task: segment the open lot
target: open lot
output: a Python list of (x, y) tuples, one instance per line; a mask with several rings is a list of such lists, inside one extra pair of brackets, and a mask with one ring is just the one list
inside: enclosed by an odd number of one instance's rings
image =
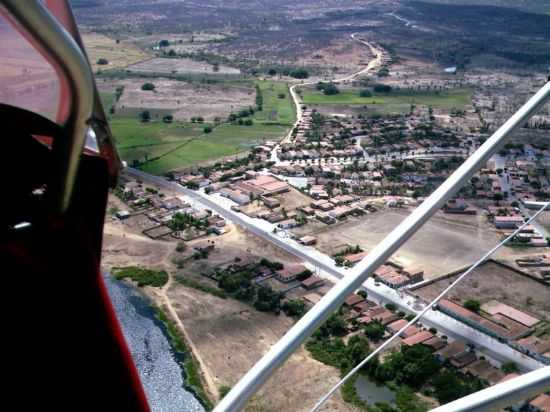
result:
[[(546, 286), (527, 276), (521, 274), (506, 266), (498, 264), (494, 261), (489, 261), (475, 270), (449, 293), (448, 297), (463, 301), (467, 299), (475, 299), (482, 303), (492, 300), (496, 300), (533, 314), (543, 319), (550, 320), (550, 287)], [(457, 278), (458, 274), (451, 277), (444, 278), (424, 287), (414, 290), (414, 294), (426, 300), (431, 300)]]
[[(83, 41), (90, 59), (94, 71), (99, 69), (104, 70), (118, 68), (124, 68), (134, 63), (147, 59), (151, 56), (136, 46), (135, 44), (128, 40), (119, 40), (118, 44), (115, 39), (97, 33), (83, 33)], [(97, 62), (99, 58), (107, 59), (108, 65), (98, 65)]]
[[(202, 116), (207, 121), (217, 117), (224, 119), (232, 112), (255, 105), (255, 90), (250, 84), (246, 83), (242, 85), (210, 84), (201, 84), (170, 80), (159, 78), (154, 80), (143, 78), (133, 78), (113, 83), (113, 90), (117, 86), (124, 86), (124, 91), (116, 106), (117, 116), (135, 116), (140, 110), (159, 110), (173, 115), (176, 120), (188, 120), (192, 117)], [(154, 83), (155, 91), (145, 91), (140, 88), (145, 83)]]
[[(437, 214), (403, 246), (391, 259), (403, 265), (418, 267), (424, 270), (426, 279), (433, 278), (472, 263), (491, 247), (498, 243), (500, 235), (490, 228), (482, 216), (466, 216), (456, 217), (452, 220)], [(353, 245), (357, 244), (367, 251), (371, 250), (394, 228), (409, 214), (406, 210), (384, 210), (359, 218), (350, 218), (346, 221), (332, 225), (322, 225), (306, 226), (293, 231), (301, 236), (309, 234), (317, 238), (317, 248), (323, 252), (332, 255), (337, 247), (348, 244)]]
[(219, 65), (216, 70), (214, 66), (206, 62), (201, 62), (185, 58), (153, 58), (130, 66), (126, 69), (136, 72), (145, 73), (152, 73), (160, 75), (165, 74), (192, 73), (208, 73), (231, 74), (241, 74), (239, 69), (223, 65)]
[(303, 101), (304, 104), (318, 105), (367, 105), (370, 110), (387, 113), (405, 113), (409, 111), (411, 104), (419, 106), (430, 106), (436, 109), (452, 110), (453, 108), (458, 109), (463, 109), (471, 103), (472, 90), (468, 89), (457, 89), (438, 93), (432, 92), (393, 92), (386, 94), (376, 94), (372, 97), (360, 97), (359, 93), (360, 89), (342, 89), (340, 93), (335, 95), (325, 95), (320, 91), (309, 88), (302, 91)]
[[(205, 366), (217, 385), (233, 386), (238, 380), (288, 329), (293, 322), (288, 318), (259, 312), (242, 303), (229, 299), (221, 299), (174, 283), (167, 291), (168, 297), (173, 303), (179, 318), (183, 321), (193, 343), (204, 360)], [(300, 349), (270, 378), (248, 407), (246, 411), (309, 411), (314, 402), (338, 380), (338, 371), (312, 359), (304, 349)], [(325, 405), (324, 411), (352, 411), (353, 409), (342, 401), (339, 392)]]

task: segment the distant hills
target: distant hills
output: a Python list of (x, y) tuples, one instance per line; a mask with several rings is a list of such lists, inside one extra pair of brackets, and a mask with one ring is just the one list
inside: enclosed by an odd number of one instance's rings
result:
[(546, 14), (550, 14), (550, 1), (546, 0), (425, 0), (431, 3), (458, 5), (473, 5), (478, 6), (482, 5), (513, 8), (533, 13)]

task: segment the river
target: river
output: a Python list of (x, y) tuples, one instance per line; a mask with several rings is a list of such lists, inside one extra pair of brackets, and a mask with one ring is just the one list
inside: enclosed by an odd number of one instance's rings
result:
[(168, 340), (164, 325), (156, 319), (154, 311), (147, 301), (139, 292), (129, 285), (116, 281), (106, 274), (105, 282), (126, 340), (137, 368), (152, 411), (157, 412), (204, 412), (204, 408), (194, 396), (184, 388), (184, 382), (177, 356), (172, 349)]

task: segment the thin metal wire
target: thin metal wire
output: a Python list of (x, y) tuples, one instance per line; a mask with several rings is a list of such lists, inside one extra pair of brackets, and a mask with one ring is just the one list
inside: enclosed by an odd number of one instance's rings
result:
[(462, 274), (419, 313), (396, 333), (351, 370), (335, 385), (331, 388), (327, 394), (323, 396), (311, 410), (311, 412), (315, 412), (333, 395), (336, 390), (348, 380), (370, 360), (384, 349), (395, 340), (409, 327), (414, 324), (426, 314), (431, 309), (452, 289), (474, 270), (484, 262), (495, 252), (513, 238), (525, 227), (538, 217), (550, 204), (550, 202), (546, 202), (539, 210), (511, 234), (485, 254), (466, 271)]

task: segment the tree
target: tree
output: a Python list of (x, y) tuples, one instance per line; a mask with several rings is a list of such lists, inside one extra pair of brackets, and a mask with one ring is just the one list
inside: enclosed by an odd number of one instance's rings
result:
[(219, 389), (219, 393), (220, 399), (223, 399), (230, 391), (231, 389), (232, 388), (226, 385), (222, 385)]
[(385, 305), (386, 309), (387, 309), (393, 312), (397, 309), (396, 305), (390, 302)]
[(432, 381), (435, 396), (442, 405), (477, 391), (483, 388), (483, 384), (476, 378), (465, 381), (461, 380), (455, 373), (449, 370), (445, 370), (437, 374)]
[(139, 116), (142, 122), (149, 122), (151, 117), (150, 114), (151, 113), (147, 110), (143, 110), (145, 111), (140, 112)]
[(160, 40), (159, 43), (159, 47), (161, 47), (161, 48), (169, 46), (170, 44), (168, 40)]
[(361, 290), (357, 292), (357, 296), (358, 295), (364, 298), (364, 299), (368, 299), (367, 298), (368, 295), (366, 290)]
[(151, 91), (155, 90), (155, 85), (153, 83), (147, 82), (142, 85), (141, 90), (146, 91)]
[(109, 63), (109, 61), (107, 59), (103, 58), (99, 58), (96, 63), (99, 65), (108, 65)]
[(510, 362), (503, 363), (501, 367), (502, 371), (507, 374), (515, 372), (519, 372), (519, 368), (518, 367), (515, 363), (510, 361)]
[(350, 366), (354, 367), (359, 364), (362, 360), (366, 358), (370, 352), (370, 348), (368, 340), (364, 336), (358, 335), (354, 335), (349, 339), (346, 350), (346, 355), (350, 362)]
[(323, 87), (323, 94), (328, 95), (335, 95), (340, 93), (340, 91), (335, 84), (331, 83), (330, 83)]
[(392, 88), (391, 86), (383, 84), (376, 84), (374, 87), (374, 91), (377, 93), (387, 93), (391, 92)]
[(364, 89), (359, 92), (359, 96), (365, 98), (372, 97), (372, 92), (368, 89)]
[(346, 330), (346, 323), (342, 317), (338, 313), (334, 313), (336, 314), (331, 315), (319, 329), (318, 333), (322, 336), (338, 336), (343, 334)]
[(479, 301), (473, 299), (469, 299), (464, 302), (463, 306), (467, 309), (477, 313), (480, 309), (480, 305), (481, 306)]
[(271, 68), (268, 70), (268, 74), (271, 76), (273, 76), (277, 74), (277, 70), (273, 68)]
[(205, 126), (203, 130), (204, 133), (206, 134), (211, 133), (213, 129), (212, 128), (211, 126)]
[(173, 121), (173, 115), (165, 115), (162, 120), (163, 120), (164, 123), (172, 123)]
[(260, 286), (257, 291), (256, 301), (254, 302), (254, 306), (257, 310), (266, 312), (270, 311), (278, 313), (280, 309), (280, 303), (282, 298), (282, 294), (278, 292), (273, 291), (272, 287), (264, 286)]
[(364, 331), (367, 337), (375, 342), (379, 341), (384, 336), (385, 330), (384, 326), (378, 321), (377, 322), (376, 320), (371, 322), (365, 326)]
[(282, 306), (282, 309), (285, 314), (292, 317), (297, 318), (301, 318), (306, 312), (306, 308), (305, 304), (302, 300), (298, 299), (287, 300)]
[(309, 77), (309, 75), (308, 71), (304, 68), (300, 68), (293, 70), (288, 74), (292, 77), (299, 79), (305, 79)]

